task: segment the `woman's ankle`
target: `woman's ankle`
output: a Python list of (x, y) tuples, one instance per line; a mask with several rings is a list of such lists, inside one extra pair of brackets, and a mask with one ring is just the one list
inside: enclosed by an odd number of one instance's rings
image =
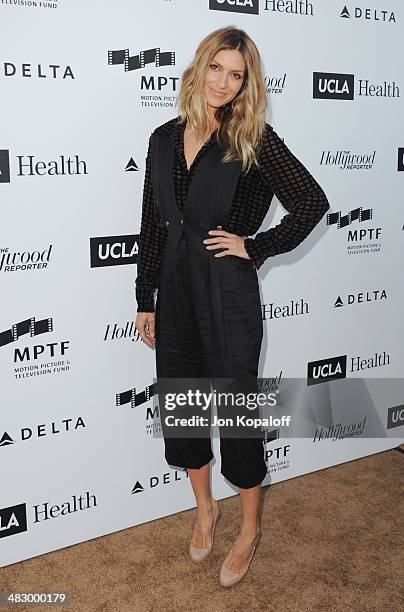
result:
[(257, 535), (261, 535), (261, 529), (259, 524), (255, 525), (243, 525), (240, 531), (240, 536), (249, 539), (253, 540)]
[(215, 506), (215, 500), (211, 495), (211, 497), (204, 500), (200, 500), (197, 504), (197, 510), (200, 512), (204, 513), (208, 513), (213, 511)]

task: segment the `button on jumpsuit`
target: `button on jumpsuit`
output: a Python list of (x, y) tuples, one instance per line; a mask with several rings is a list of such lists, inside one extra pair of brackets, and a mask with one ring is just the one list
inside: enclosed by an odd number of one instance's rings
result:
[[(250, 260), (231, 255), (215, 257), (222, 249), (207, 250), (203, 240), (212, 236), (207, 233), (211, 229), (226, 229), (229, 211), (241, 168), (241, 161), (222, 162), (223, 150), (215, 140), (201, 158), (191, 181), (182, 211), (177, 204), (173, 176), (174, 142), (169, 136), (153, 134), (152, 139), (152, 178), (154, 194), (161, 218), (167, 229), (167, 239), (160, 269), (155, 318), (155, 338), (157, 386), (160, 378), (208, 377), (212, 380), (230, 378), (247, 382), (247, 388), (257, 392), (258, 364), (263, 332), (261, 307), (257, 274)], [(236, 487), (249, 488), (260, 484), (267, 474), (263, 437), (257, 428), (255, 437), (220, 437), (221, 474)], [(210, 462), (213, 457), (210, 437), (169, 437), (161, 419), (165, 446), (165, 458), (169, 465), (185, 468), (198, 468)], [(259, 417), (258, 409), (246, 411), (248, 417)], [(218, 405), (218, 417), (222, 408)]]

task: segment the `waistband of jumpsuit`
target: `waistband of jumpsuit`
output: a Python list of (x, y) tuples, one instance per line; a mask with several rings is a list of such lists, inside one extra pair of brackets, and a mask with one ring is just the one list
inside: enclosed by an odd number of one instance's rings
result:
[(221, 224), (216, 225), (213, 223), (209, 224), (205, 222), (204, 223), (188, 220), (181, 216), (178, 220), (169, 220), (165, 221), (168, 232), (168, 239), (170, 242), (170, 238), (176, 239), (179, 230), (182, 238), (187, 246), (199, 252), (208, 256), (212, 256), (212, 252), (206, 248), (206, 243), (205, 245), (202, 240), (214, 237), (208, 233), (211, 230), (216, 229), (220, 230), (225, 228)]

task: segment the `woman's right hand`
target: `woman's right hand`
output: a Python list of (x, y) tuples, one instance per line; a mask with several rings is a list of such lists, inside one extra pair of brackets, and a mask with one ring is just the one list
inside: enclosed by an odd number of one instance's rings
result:
[(153, 347), (155, 346), (155, 312), (138, 312), (136, 318), (135, 322), (135, 326), (137, 330), (142, 339), (148, 346)]

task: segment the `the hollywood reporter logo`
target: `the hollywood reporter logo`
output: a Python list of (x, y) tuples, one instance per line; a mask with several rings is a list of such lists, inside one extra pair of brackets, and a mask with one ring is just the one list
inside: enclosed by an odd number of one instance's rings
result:
[(7, 248), (0, 248), (0, 272), (16, 272), (30, 270), (36, 270), (48, 268), (48, 264), (51, 260), (51, 253), (53, 246), (51, 243), (48, 248), (41, 251), (37, 250), (33, 251), (11, 251)]

